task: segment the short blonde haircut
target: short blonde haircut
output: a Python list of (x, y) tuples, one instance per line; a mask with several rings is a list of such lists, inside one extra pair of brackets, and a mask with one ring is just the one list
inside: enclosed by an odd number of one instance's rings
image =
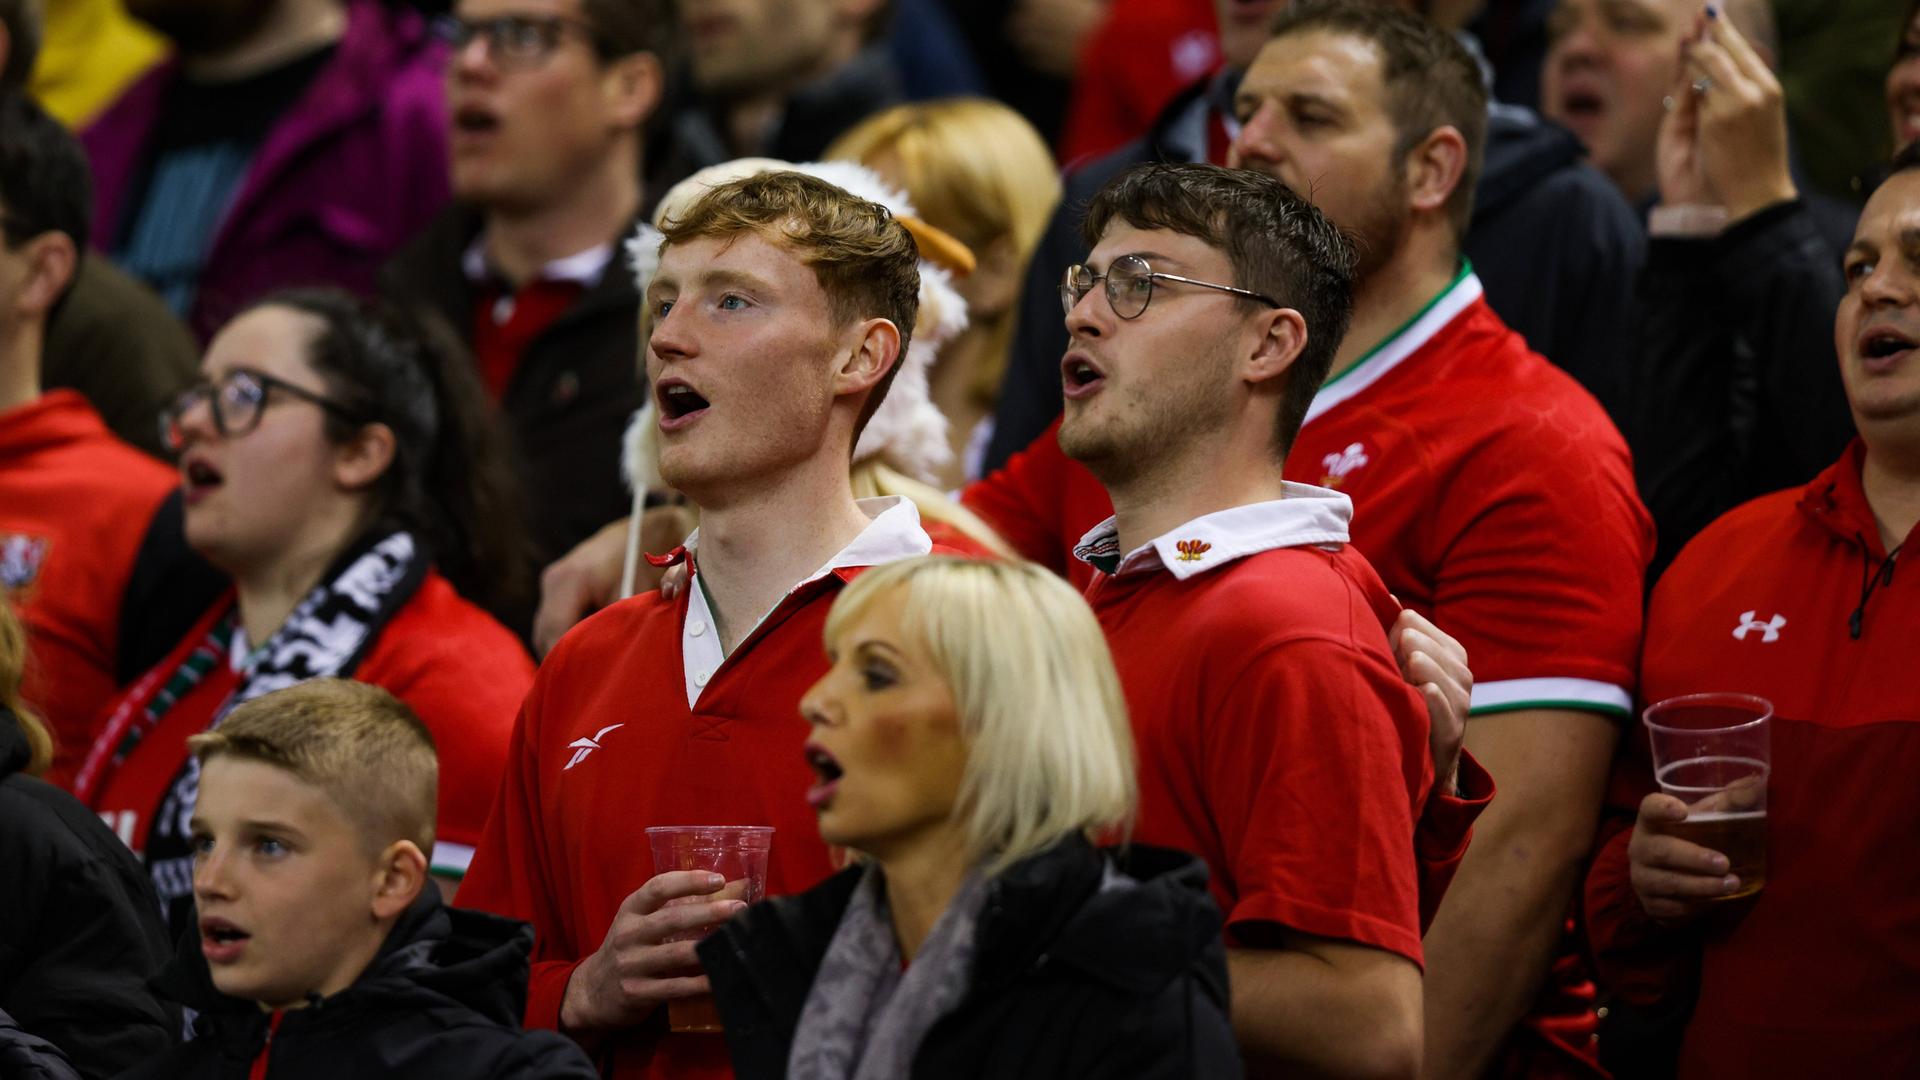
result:
[(20, 692), (29, 660), (28, 645), (25, 629), (4, 594), (0, 592), (0, 708), (11, 712), (28, 745), (29, 759), (24, 770), (29, 775), (37, 776), (43, 773), (51, 763), (54, 753), (54, 742), (47, 728), (28, 708)]
[(864, 572), (844, 590), (828, 616), (824, 636), (831, 645), (878, 599), (901, 587), (907, 590), (904, 631), (924, 645), (951, 689), (969, 754), (955, 814), (964, 818), (970, 854), (991, 875), (1068, 837), (1127, 828), (1137, 800), (1132, 740), (1120, 684), (1102, 631), (1084, 599), (1061, 578), (1031, 563), (931, 556), (903, 560)]
[(347, 679), (314, 679), (258, 697), (235, 708), (216, 729), (189, 738), (188, 748), (203, 765), (221, 755), (266, 763), (285, 770), (323, 790), (357, 828), (364, 849), (374, 856), (396, 841), (411, 840), (424, 854), (432, 851), (437, 799), (437, 758), (431, 733), (407, 705), (382, 688)]
[[(1003, 236), (1011, 240), (1022, 273), (1036, 251), (1062, 192), (1058, 168), (1043, 138), (1017, 111), (988, 98), (957, 97), (897, 106), (871, 116), (836, 139), (823, 156), (870, 165), (890, 155), (898, 165), (898, 180), (921, 218), (961, 240), (979, 253)], [(997, 395), (1011, 339), (1014, 312), (1012, 307), (994, 319), (974, 319), (990, 344), (972, 390), (977, 399), (990, 404)]]

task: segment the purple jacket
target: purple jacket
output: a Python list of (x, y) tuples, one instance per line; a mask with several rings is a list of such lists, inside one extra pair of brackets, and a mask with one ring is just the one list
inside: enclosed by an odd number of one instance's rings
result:
[[(389, 10), (377, 0), (354, 0), (339, 48), (302, 97), (266, 135), (209, 250), (188, 324), (203, 343), (246, 304), (280, 287), (328, 284), (371, 295), (380, 266), (433, 217), (450, 196), (443, 75), (446, 53), (417, 12)], [(110, 247), (142, 171), (166, 88), (178, 71), (177, 61), (167, 61), (136, 82), (86, 130), (82, 139), (93, 165), (97, 243)]]

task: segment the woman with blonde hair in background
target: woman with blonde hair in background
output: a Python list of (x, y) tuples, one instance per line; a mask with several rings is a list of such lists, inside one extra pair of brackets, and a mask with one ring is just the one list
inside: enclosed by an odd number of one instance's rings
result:
[(832, 667), (800, 702), (812, 732), (805, 751), (820, 780), (807, 794), (826, 842), (852, 850), (860, 862), (806, 893), (763, 902), (737, 916), (699, 946), (738, 1076), (826, 1080), (878, 1077), (1234, 1077), (1241, 1071), (1228, 1019), (1220, 916), (1206, 890), (1206, 867), (1189, 854), (1144, 847), (1100, 849), (1098, 839), (1126, 830), (1137, 800), (1130, 727), (1113, 662), (1092, 611), (1067, 583), (1031, 563), (924, 556), (866, 571), (843, 591), (827, 619), (823, 637)]
[(1062, 191), (1055, 161), (1039, 135), (1019, 114), (997, 101), (981, 98), (951, 98), (899, 106), (872, 116), (840, 137), (826, 150), (828, 159), (859, 161), (906, 195), (924, 221), (951, 235), (973, 251), (973, 272), (956, 278), (954, 286), (966, 301), (970, 325), (942, 348), (930, 375), (932, 402), (947, 416), (955, 459), (940, 479), (949, 491), (980, 475), (988, 428), (1009, 353), (1020, 285)]
[(0, 589), (0, 868), (0, 1024), (0, 1076), (110, 1076), (170, 1047), (178, 1022), (144, 985), (174, 951), (160, 921), (157, 897), (140, 863), (99, 818), (71, 795), (38, 779), (53, 757), (53, 739), (19, 694), (28, 659), (26, 634)]

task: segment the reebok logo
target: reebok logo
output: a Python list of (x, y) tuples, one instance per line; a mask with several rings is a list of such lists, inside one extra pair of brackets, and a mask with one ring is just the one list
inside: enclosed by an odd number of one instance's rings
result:
[(24, 592), (36, 582), (49, 547), (49, 541), (45, 538), (16, 533), (0, 533), (0, 592)]
[(601, 741), (612, 731), (624, 726), (624, 722), (601, 728), (592, 738), (581, 738), (569, 744), (569, 748), (575, 751), (568, 763), (564, 766), (563, 771), (568, 771), (583, 761), (594, 751), (601, 748)]
[(1326, 454), (1323, 458), (1325, 473), (1322, 479), (1322, 486), (1337, 489), (1342, 487), (1345, 478), (1352, 472), (1368, 464), (1370, 460), (1361, 443), (1355, 441), (1339, 453)]
[(1779, 641), (1781, 629), (1788, 623), (1783, 615), (1775, 614), (1767, 621), (1757, 620), (1757, 610), (1749, 610), (1739, 616), (1739, 625), (1733, 630), (1732, 635), (1736, 640), (1745, 641), (1750, 633), (1757, 631), (1762, 634), (1761, 643), (1773, 643)]

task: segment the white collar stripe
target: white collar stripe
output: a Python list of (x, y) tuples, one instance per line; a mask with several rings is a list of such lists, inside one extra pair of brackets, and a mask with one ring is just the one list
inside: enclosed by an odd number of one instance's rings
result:
[(1632, 714), (1633, 697), (1625, 688), (1601, 681), (1566, 677), (1536, 677), (1488, 682), (1475, 685), (1471, 691), (1470, 713), (1474, 715), (1532, 709), (1557, 709), (1596, 712), (1625, 716)]
[(1309, 408), (1303, 427), (1332, 409), (1360, 394), (1415, 353), (1483, 295), (1483, 285), (1469, 265), (1420, 314), (1319, 390)]

